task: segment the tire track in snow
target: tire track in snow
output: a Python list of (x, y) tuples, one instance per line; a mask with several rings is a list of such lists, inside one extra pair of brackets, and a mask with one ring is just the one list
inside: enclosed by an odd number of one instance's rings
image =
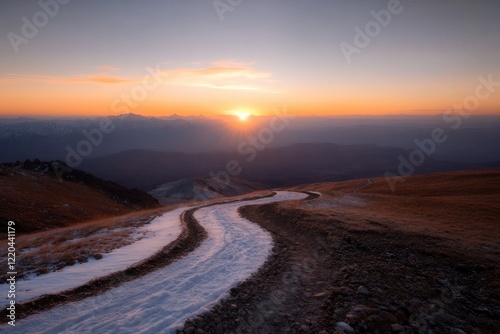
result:
[(221, 204), (202, 208), (195, 212), (194, 216), (207, 232), (208, 236), (199, 247), (189, 254), (168, 266), (136, 280), (123, 284), (100, 295), (76, 302), (63, 305), (19, 321), (12, 332), (17, 333), (35, 332), (46, 333), (170, 333), (181, 327), (186, 319), (208, 310), (227, 294), (231, 287), (244, 280), (257, 270), (267, 259), (273, 246), (271, 235), (256, 224), (240, 217), (237, 211), (240, 206), (262, 204), (281, 201), (302, 199), (308, 196), (302, 193), (286, 192), (279, 192), (273, 197), (241, 202)]
[[(90, 259), (86, 262), (67, 266), (60, 270), (22, 280), (16, 280), (16, 303), (24, 302), (48, 294), (54, 294), (76, 288), (94, 280), (126, 269), (152, 256), (170, 243), (178, 239), (182, 232), (180, 216), (187, 208), (179, 208), (164, 213), (158, 216), (137, 231), (150, 233), (151, 235), (126, 246), (121, 247), (103, 255), (102, 260)], [(2, 284), (0, 288), (1, 297), (0, 307), (6, 307), (10, 301), (7, 297), (8, 284)]]

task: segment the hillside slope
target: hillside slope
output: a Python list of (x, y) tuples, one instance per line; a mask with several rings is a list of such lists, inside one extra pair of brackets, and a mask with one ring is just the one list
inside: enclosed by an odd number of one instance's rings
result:
[(233, 177), (227, 185), (218, 178), (202, 179), (198, 178), (184, 179), (166, 183), (148, 192), (154, 197), (163, 205), (192, 201), (197, 201), (222, 197), (226, 197), (237, 196), (259, 190), (267, 189), (268, 187), (262, 184)]
[[(484, 169), (486, 170), (463, 171), (417, 175), (407, 178), (401, 183), (397, 184), (393, 193), (384, 178), (377, 178), (369, 180), (357, 180), (301, 186), (294, 189), (319, 191), (324, 194), (322, 204), (311, 209), (317, 212), (322, 212), (352, 222), (351, 227), (392, 228), (404, 231), (442, 237), (451, 245), (458, 243), (470, 251), (474, 249), (488, 255), (494, 257), (500, 255), (500, 232), (500, 169)], [(380, 224), (371, 223), (376, 221)]]
[(50, 162), (31, 161), (27, 160), (23, 163), (7, 164), (0, 165), (0, 220), (5, 223), (11, 220), (16, 221), (16, 232), (21, 233), (44, 230), (56, 227), (62, 227), (88, 220), (125, 214), (134, 210), (140, 210), (158, 207), (159, 203), (152, 196), (137, 190), (130, 190), (114, 183), (102, 180), (87, 173), (77, 170), (64, 174), (62, 179), (58, 179)]

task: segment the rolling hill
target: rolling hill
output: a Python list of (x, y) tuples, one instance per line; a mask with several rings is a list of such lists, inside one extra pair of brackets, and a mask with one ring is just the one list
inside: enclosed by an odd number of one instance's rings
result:
[(221, 182), (219, 178), (202, 179), (198, 178), (184, 179), (166, 183), (155, 188), (148, 193), (157, 199), (164, 205), (193, 201), (198, 201), (223, 197), (228, 197), (240, 195), (268, 188), (266, 185), (248, 181), (238, 178), (233, 177), (228, 184)]
[(117, 184), (100, 179), (82, 171), (76, 170), (63, 175), (62, 179), (58, 179), (50, 162), (28, 161), (21, 163), (4, 164), (0, 165), (0, 219), (5, 223), (13, 219), (16, 223), (16, 232), (21, 233), (38, 231), (58, 227), (62, 227), (88, 220), (120, 215), (136, 210), (152, 209), (159, 206), (158, 202), (151, 196), (138, 190), (127, 189)]

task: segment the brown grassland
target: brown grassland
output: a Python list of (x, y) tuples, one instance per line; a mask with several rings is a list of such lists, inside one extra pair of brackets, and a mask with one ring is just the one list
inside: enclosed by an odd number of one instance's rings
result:
[(355, 180), (336, 183), (316, 184), (296, 187), (295, 190), (308, 190), (321, 192), (323, 195), (314, 206), (298, 202), (293, 204), (283, 204), (283, 206), (292, 205), (298, 206), (312, 215), (345, 222), (344, 226), (350, 229), (369, 230), (380, 230), (389, 229), (438, 237), (452, 250), (463, 253), (477, 252), (481, 256), (497, 262), (500, 257), (500, 169), (454, 172), (412, 176), (397, 185), (393, 194), (384, 178), (371, 179), (371, 185), (365, 180)]
[[(130, 190), (113, 183), (102, 180), (80, 171), (76, 170), (66, 176), (64, 181), (59, 180), (51, 170), (47, 163), (39, 163), (38, 165), (16, 166), (0, 166), (0, 221), (3, 227), (11, 220), (15, 222), (16, 234), (35, 232), (60, 227), (65, 227), (77, 223), (122, 215), (131, 212), (159, 207), (158, 202), (151, 197), (135, 190)], [(7, 230), (6, 226), (0, 230), (0, 237), (5, 237)], [(30, 170), (30, 168), (44, 167), (47, 171)]]
[(312, 333), (329, 334), (354, 333), (498, 333), (500, 314), (500, 230), (500, 169), (443, 173), (409, 177), (392, 192), (384, 178), (296, 186), (290, 190), (321, 192), (321, 196), (311, 196), (306, 200), (245, 207), (240, 209), (240, 214), (270, 231), (276, 244), (272, 256), (257, 273), (231, 290), (231, 296), (211, 311), (186, 321), (185, 329), (201, 328), (206, 332), (277, 333)]
[[(168, 208), (160, 208), (130, 213), (116, 217), (99, 219), (76, 224), (71, 226), (44, 231), (21, 235), (16, 237), (16, 260), (19, 279), (31, 273), (36, 275), (58, 270), (73, 264), (85, 262), (90, 258), (100, 259), (104, 253), (108, 253), (117, 248), (130, 244), (143, 236), (133, 237), (133, 233), (140, 227), (148, 223), (162, 212), (169, 210)], [(7, 238), (3, 238), (0, 242), (0, 250), (7, 252)], [(0, 266), (6, 266), (8, 257), (0, 258)], [(0, 276), (3, 282), (7, 274)]]

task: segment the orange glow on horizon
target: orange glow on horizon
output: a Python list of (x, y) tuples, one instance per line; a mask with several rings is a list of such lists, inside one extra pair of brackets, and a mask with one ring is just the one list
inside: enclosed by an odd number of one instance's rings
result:
[[(267, 78), (264, 71), (259, 72), (248, 65), (231, 65), (235, 68), (230, 71), (218, 63), (210, 67), (194, 70), (170, 70), (169, 74), (176, 73), (183, 73), (182, 79), (189, 73), (190, 82), (186, 82), (178, 79), (147, 89), (136, 83), (103, 83), (74, 81), (83, 78), (95, 78), (95, 76), (64, 76), (56, 80), (52, 77), (38, 76), (8, 76), (3, 81), (0, 76), (0, 116), (16, 117), (20, 116), (39, 117), (84, 117), (113, 116), (129, 113), (158, 117), (176, 114), (182, 116), (204, 116), (231, 115), (241, 123), (251, 122), (251, 116), (272, 115), (274, 109), (286, 107), (289, 113), (297, 116), (388, 115), (408, 114), (413, 115), (430, 115), (444, 113), (473, 93), (477, 82), (458, 78), (444, 87), (419, 81), (406, 85), (397, 84), (397, 80), (381, 82), (366, 79), (360, 83), (353, 78), (342, 82), (336, 81), (297, 85), (282, 83), (271, 92), (263, 90), (251, 91), (232, 89), (233, 76), (243, 77), (257, 84), (263, 83), (253, 81)], [(472, 114), (500, 114), (500, 94), (495, 94), (481, 101), (479, 108)], [(220, 76), (228, 76), (229, 71), (231, 76), (222, 81), (222, 86), (203, 84), (203, 80), (221, 80)], [(134, 79), (133, 75), (121, 75), (124, 81)]]
[[(410, 96), (370, 93), (360, 98), (352, 94), (327, 94), (327, 90), (304, 91), (299, 95), (298, 91), (283, 95), (248, 95), (231, 92), (223, 92), (219, 90), (197, 89), (193, 92), (184, 89), (152, 92), (142, 101), (130, 103), (120, 101), (119, 108), (113, 108), (113, 101), (120, 99), (123, 94), (129, 94), (130, 89), (97, 89), (91, 85), (74, 86), (58, 85), (54, 87), (39, 85), (27, 86), (1, 85), (0, 96), (2, 103), (0, 107), (0, 116), (15, 117), (23, 116), (34, 117), (101, 117), (130, 113), (158, 117), (176, 114), (182, 116), (210, 116), (223, 115), (232, 116), (240, 123), (250, 123), (252, 116), (272, 115), (274, 109), (286, 106), (289, 113), (297, 116), (390, 115), (406, 114), (411, 115), (429, 115), (440, 114), (452, 108), (454, 104), (461, 102), (460, 94), (420, 99), (416, 96)], [(500, 96), (493, 96), (489, 99), (481, 102), (480, 108), (470, 114), (500, 114)], [(253, 102), (243, 105), (237, 103), (241, 98)], [(192, 94), (196, 94), (197, 98), (193, 101)]]

